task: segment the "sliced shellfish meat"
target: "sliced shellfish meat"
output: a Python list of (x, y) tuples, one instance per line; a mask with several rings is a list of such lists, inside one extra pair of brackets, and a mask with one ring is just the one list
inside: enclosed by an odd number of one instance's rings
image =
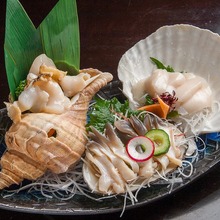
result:
[(206, 120), (205, 123), (198, 128), (198, 132), (216, 132), (220, 131), (220, 123), (217, 124), (216, 121), (219, 121), (220, 109), (213, 108), (216, 102), (220, 104), (220, 89), (219, 85), (220, 79), (220, 72), (219, 74), (220, 66), (220, 55), (219, 51), (220, 43), (220, 36), (206, 29), (202, 29), (188, 24), (175, 24), (177, 25), (163, 26), (146, 38), (140, 41), (127, 51), (125, 53), (121, 58), (118, 65), (118, 76), (123, 85), (123, 92), (129, 100), (131, 108), (136, 108), (140, 105), (135, 99), (134, 91), (133, 91), (135, 84), (138, 84), (135, 89), (136, 90), (135, 94), (141, 98), (143, 87), (145, 87), (144, 80), (152, 74), (156, 67), (149, 58), (153, 57), (159, 60), (164, 64), (172, 66), (175, 71), (193, 73), (198, 76), (203, 78), (207, 82), (212, 91), (213, 100), (212, 105), (212, 109), (209, 120)]

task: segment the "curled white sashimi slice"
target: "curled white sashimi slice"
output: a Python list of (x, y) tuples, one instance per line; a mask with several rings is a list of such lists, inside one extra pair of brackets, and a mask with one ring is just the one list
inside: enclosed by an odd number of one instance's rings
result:
[(169, 92), (171, 95), (174, 91), (177, 98), (176, 105), (176, 109), (180, 108), (184, 109), (186, 113), (190, 114), (195, 113), (202, 110), (207, 107), (211, 108), (212, 104), (212, 93), (211, 89), (206, 81), (201, 77), (191, 73), (168, 72), (165, 70), (158, 69), (153, 71), (151, 75), (145, 79), (142, 80), (142, 88), (139, 87), (139, 82), (136, 83), (132, 89), (134, 95), (134, 99), (137, 103), (138, 107), (144, 104), (144, 100), (143, 96), (148, 94), (152, 97), (156, 97), (164, 93)]
[(140, 170), (138, 174), (139, 174), (139, 177), (144, 178), (146, 180), (150, 179), (154, 174), (155, 173), (155, 169), (157, 165), (154, 161), (153, 158), (150, 158), (150, 159), (144, 162), (140, 163), (139, 164)]
[(27, 110), (34, 113), (38, 113), (45, 112), (43, 113), (61, 114), (69, 109), (77, 100), (81, 91), (98, 77), (99, 77), (100, 73), (98, 70), (95, 74), (88, 68), (86, 72), (81, 69), (79, 75), (73, 76), (67, 75), (67, 72), (62, 71), (57, 69), (53, 61), (44, 54), (40, 55), (34, 60), (26, 79), (27, 80), (27, 84), (23, 92), (19, 95), (18, 100), (11, 103), (7, 103), (6, 105), (10, 116), (13, 121), (19, 121), (21, 117), (21, 113), (27, 111)]
[(30, 68), (29, 73), (32, 73), (37, 76), (39, 75), (39, 70), (42, 65), (50, 66), (51, 67), (56, 68), (55, 64), (54, 64), (53, 60), (46, 56), (46, 54), (42, 54), (37, 57), (35, 59), (32, 64)]
[(62, 88), (64, 92), (65, 96), (69, 97), (73, 97), (75, 95), (80, 91), (81, 91), (90, 83), (97, 77), (100, 75), (97, 75), (91, 78), (91, 77), (88, 73), (84, 73), (82, 72), (75, 76), (66, 76), (60, 80), (60, 83), (59, 83)]

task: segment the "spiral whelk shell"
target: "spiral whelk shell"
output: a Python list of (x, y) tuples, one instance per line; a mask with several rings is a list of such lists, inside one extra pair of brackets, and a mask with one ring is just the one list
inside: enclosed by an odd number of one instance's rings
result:
[(34, 180), (43, 175), (47, 169), (55, 173), (62, 173), (66, 171), (79, 160), (84, 151), (87, 140), (85, 127), (88, 107), (90, 101), (95, 94), (114, 77), (109, 73), (103, 73), (94, 69), (85, 69), (84, 71), (89, 73), (90, 75), (99, 74), (99, 76), (85, 88), (80, 92), (78, 100), (71, 106), (69, 110), (61, 114), (35, 113), (29, 113), (23, 114), (20, 122), (11, 124), (12, 125), (5, 135), (5, 140), (7, 148), (1, 159), (0, 190), (13, 184), (19, 184), (24, 179)]

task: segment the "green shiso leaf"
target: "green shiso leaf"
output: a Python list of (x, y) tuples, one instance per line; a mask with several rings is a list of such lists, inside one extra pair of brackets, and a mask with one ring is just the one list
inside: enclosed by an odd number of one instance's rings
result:
[(39, 29), (44, 51), (47, 56), (51, 58), (55, 62), (56, 66), (64, 71), (68, 71), (68, 74), (74, 75), (78, 73), (80, 64), (80, 49), (79, 28), (78, 21), (77, 8), (76, 1), (72, 0), (60, 0), (57, 4), (39, 26)]
[(68, 71), (68, 74), (77, 74), (80, 67), (80, 47), (79, 28), (76, 0), (59, 0), (59, 1), (48, 15), (39, 26), (37, 30), (18, 0), (7, 0), (6, 17), (6, 25), (4, 49), (5, 53), (5, 63), (8, 82), (12, 100), (16, 98), (15, 92), (20, 82), (25, 79), (33, 61), (38, 55), (44, 53), (53, 60), (58, 68), (65, 71)]

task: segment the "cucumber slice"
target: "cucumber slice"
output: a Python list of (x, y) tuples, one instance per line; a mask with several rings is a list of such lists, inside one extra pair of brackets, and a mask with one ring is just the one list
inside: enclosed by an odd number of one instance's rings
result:
[(169, 136), (164, 130), (160, 129), (153, 129), (149, 131), (148, 131), (145, 136), (152, 140), (154, 142), (155, 146), (154, 156), (158, 156), (164, 154), (168, 152), (170, 145), (170, 141)]

